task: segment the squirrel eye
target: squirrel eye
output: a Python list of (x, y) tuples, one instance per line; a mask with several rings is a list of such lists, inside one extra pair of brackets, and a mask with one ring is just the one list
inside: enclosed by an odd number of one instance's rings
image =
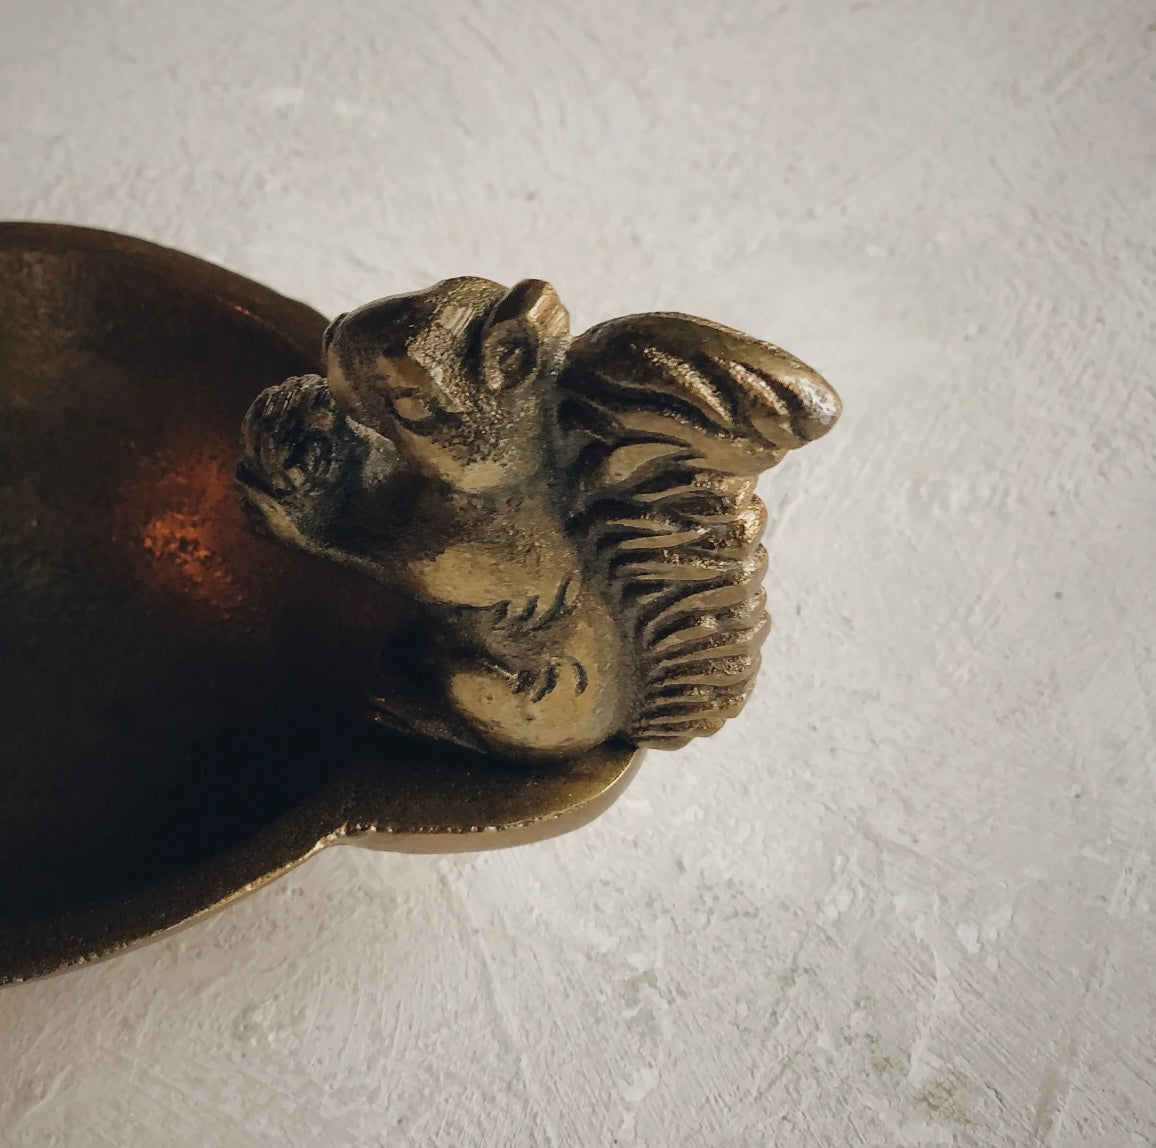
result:
[(430, 403), (423, 397), (416, 395), (403, 395), (394, 397), (393, 404), (396, 414), (403, 420), (410, 422), (418, 422), (427, 420), (433, 417), (435, 412)]

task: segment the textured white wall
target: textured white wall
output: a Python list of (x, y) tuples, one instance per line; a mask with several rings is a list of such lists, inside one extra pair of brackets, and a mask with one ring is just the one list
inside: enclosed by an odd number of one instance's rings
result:
[(842, 427), (768, 477), (773, 634), (758, 700), (720, 736), (673, 756), (653, 756), (622, 803), (578, 835), (503, 855), (410, 858), (338, 849), (216, 919), (108, 964), (0, 993), (0, 1145), (94, 1148), (425, 1145), (1131, 1146), (1156, 1144), (1156, 945), (1153, 559), (1156, 555), (1154, 344), (1154, 11), (1148, 0), (892, 0), (477, 2), (6, 0), (0, 13), (0, 214), (119, 228), (219, 261), (329, 312), (456, 273), (552, 278), (581, 326), (624, 310), (693, 310), (781, 342), (824, 371), (847, 400)]

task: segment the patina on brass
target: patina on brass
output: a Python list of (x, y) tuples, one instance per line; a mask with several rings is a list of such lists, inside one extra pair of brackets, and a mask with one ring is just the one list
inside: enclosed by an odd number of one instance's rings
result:
[(328, 563), (270, 544), (247, 530), (234, 486), (239, 424), (257, 392), (282, 378), (319, 371), (323, 317), (218, 267), (125, 236), (50, 225), (0, 223), (0, 983), (41, 975), (117, 952), (220, 907), (336, 840), (411, 851), (475, 849), (533, 840), (576, 827), (605, 809), (629, 782), (639, 758), (633, 747), (613, 742), (548, 767), (528, 769), (505, 756), (409, 739), (364, 722), (349, 703), (370, 688), (383, 636), (399, 643), (413, 628), (413, 607), (404, 597)]
[(237, 482), (254, 528), (391, 587), (422, 608), (414, 623), (386, 644), (371, 710), (383, 726), (531, 763), (580, 754), (617, 739), (635, 746), (677, 747), (716, 730), (741, 709), (750, 694), (769, 622), (763, 593), (765, 508), (754, 491), (757, 475), (832, 427), (840, 411), (839, 397), (817, 373), (781, 349), (726, 327), (681, 314), (643, 314), (612, 320), (572, 339), (566, 310), (549, 283), (527, 279), (509, 290), (487, 279), (463, 277), (366, 305), (332, 322), (324, 337), (325, 374), (294, 377), (261, 393), (246, 416)]

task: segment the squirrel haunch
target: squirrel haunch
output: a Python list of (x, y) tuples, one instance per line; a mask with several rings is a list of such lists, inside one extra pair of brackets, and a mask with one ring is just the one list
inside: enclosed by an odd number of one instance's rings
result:
[(405, 645), (405, 665), (385, 658), (373, 710), (379, 721), (404, 730), (527, 759), (569, 756), (616, 736), (640, 745), (675, 747), (718, 728), (742, 707), (751, 689), (768, 623), (763, 594), (765, 509), (755, 493), (756, 475), (833, 426), (841, 408), (836, 393), (812, 369), (770, 344), (691, 316), (653, 313), (612, 320), (571, 340), (566, 311), (548, 283), (529, 279), (508, 290), (483, 278), (448, 279), (425, 291), (379, 300), (335, 320), (324, 336), (326, 375), (293, 379), (261, 393), (246, 417), (237, 482), (251, 522), (285, 543), (331, 558), (400, 589), (425, 609), (419, 638)]

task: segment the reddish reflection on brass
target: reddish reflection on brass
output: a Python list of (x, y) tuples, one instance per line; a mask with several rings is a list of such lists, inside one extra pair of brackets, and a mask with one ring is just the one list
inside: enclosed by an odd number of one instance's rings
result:
[(156, 493), (152, 496), (165, 507), (144, 525), (141, 534), (143, 549), (151, 559), (152, 573), (176, 590), (211, 608), (215, 615), (224, 619), (241, 604), (242, 591), (236, 584), (222, 550), (220, 527), (223, 517), (228, 518), (234, 501), (231, 472), (217, 459), (177, 458), (170, 461), (174, 469), (151, 487)]

